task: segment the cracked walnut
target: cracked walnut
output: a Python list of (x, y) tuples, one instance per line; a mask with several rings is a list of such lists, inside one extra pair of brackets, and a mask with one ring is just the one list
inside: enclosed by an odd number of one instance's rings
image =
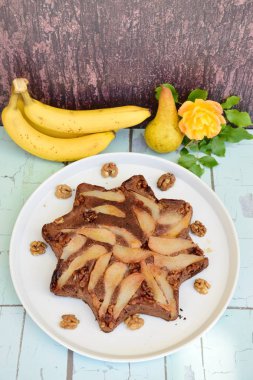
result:
[(40, 255), (45, 253), (47, 246), (44, 242), (40, 241), (34, 241), (30, 243), (30, 251), (32, 255)]
[(137, 314), (130, 316), (126, 318), (124, 322), (127, 326), (129, 329), (134, 330), (141, 328), (144, 324), (144, 319), (139, 317), (139, 315)]
[(65, 184), (61, 184), (57, 186), (55, 190), (55, 196), (60, 199), (66, 199), (71, 197), (72, 195), (72, 191), (71, 187)]
[(115, 163), (111, 162), (103, 165), (101, 169), (101, 175), (105, 178), (110, 177), (108, 176), (115, 177), (116, 177), (118, 173), (118, 169)]
[(159, 178), (157, 182), (157, 186), (161, 191), (165, 191), (172, 187), (174, 184), (176, 180), (174, 174), (170, 173), (166, 173), (159, 177)]
[(66, 314), (61, 316), (62, 319), (59, 324), (60, 326), (61, 327), (65, 329), (75, 329), (78, 325), (80, 321), (77, 319), (75, 315), (71, 314)]
[(202, 237), (206, 234), (207, 230), (204, 224), (203, 225), (200, 221), (196, 220), (195, 222), (190, 225), (191, 232), (200, 237)]
[(197, 291), (201, 294), (207, 294), (209, 289), (211, 288), (211, 286), (206, 280), (199, 278), (194, 281), (194, 287), (196, 291)]

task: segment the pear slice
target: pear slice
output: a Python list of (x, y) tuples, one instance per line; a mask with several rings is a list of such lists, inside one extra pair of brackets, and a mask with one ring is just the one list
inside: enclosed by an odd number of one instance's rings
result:
[(116, 262), (109, 266), (105, 273), (104, 278), (105, 295), (104, 298), (103, 302), (100, 307), (99, 312), (99, 316), (100, 318), (104, 316), (107, 310), (111, 300), (111, 298), (114, 292), (117, 287), (121, 282), (127, 270), (127, 265), (119, 262)]
[(192, 254), (180, 254), (177, 256), (172, 257), (170, 256), (166, 256), (158, 254), (154, 254), (154, 264), (159, 267), (165, 267), (170, 271), (179, 271), (194, 263), (204, 260), (203, 256), (200, 256)]
[(130, 247), (134, 248), (138, 248), (141, 246), (141, 242), (130, 232), (127, 229), (115, 226), (113, 226), (101, 225), (101, 227), (105, 228), (111, 231), (115, 234), (123, 238), (127, 243)]
[(106, 205), (95, 206), (97, 207), (92, 208), (92, 210), (98, 213), (100, 213), (114, 216), (122, 218), (125, 218), (126, 216), (126, 214), (117, 207), (112, 205), (108, 205), (104, 204)]
[(149, 239), (148, 244), (149, 248), (153, 251), (159, 253), (163, 255), (171, 255), (175, 253), (180, 251), (187, 250), (196, 246), (191, 240), (180, 238), (171, 238), (159, 237), (151, 236)]
[(77, 233), (80, 234), (84, 235), (89, 238), (100, 242), (107, 243), (113, 245), (116, 243), (116, 238), (115, 234), (108, 230), (108, 229), (96, 227), (82, 227), (77, 230)]
[(172, 211), (166, 210), (168, 211), (163, 212), (159, 218), (158, 221), (159, 224), (172, 225), (177, 224), (181, 221), (183, 217), (182, 214)]
[(119, 292), (116, 304), (115, 305), (113, 311), (113, 316), (115, 320), (118, 318), (121, 312), (136, 292), (140, 286), (144, 278), (143, 274), (139, 273), (132, 273), (124, 279), (121, 283)]
[(68, 243), (63, 249), (62, 253), (60, 258), (64, 260), (68, 259), (71, 255), (81, 249), (84, 244), (85, 244), (87, 240), (85, 236), (75, 234)]
[(163, 292), (165, 296), (169, 306), (165, 307), (171, 311), (171, 317), (174, 318), (177, 316), (177, 310), (176, 301), (174, 296), (174, 292), (172, 287), (168, 282), (166, 278), (167, 276), (167, 272), (155, 266), (156, 265), (149, 264), (149, 266), (154, 277), (159, 286)]
[(125, 263), (137, 263), (143, 260), (152, 255), (151, 251), (139, 248), (133, 248), (117, 245), (116, 244), (113, 248), (113, 255), (119, 260)]
[(93, 197), (109, 201), (119, 202), (123, 202), (125, 201), (125, 197), (122, 191), (119, 190), (115, 191), (107, 191), (93, 190), (89, 190), (91, 191), (86, 191), (79, 194), (85, 196), (89, 197)]
[(63, 272), (61, 276), (59, 277), (57, 285), (58, 288), (62, 288), (64, 286), (75, 271), (80, 269), (85, 266), (85, 265), (88, 261), (97, 259), (102, 255), (108, 251), (103, 246), (99, 245), (92, 245), (80, 255), (75, 258), (70, 264), (67, 269)]
[(142, 230), (146, 235), (150, 236), (154, 231), (156, 226), (153, 218), (147, 211), (140, 209), (136, 207), (133, 207), (134, 212), (136, 216)]
[(93, 270), (91, 271), (88, 287), (88, 291), (91, 292), (93, 291), (96, 285), (99, 280), (103, 275), (108, 265), (112, 254), (110, 253), (106, 253), (101, 256), (97, 260)]
[(141, 271), (144, 276), (147, 283), (153, 294), (154, 298), (158, 303), (163, 304), (167, 304), (166, 299), (162, 291), (155, 280), (149, 267), (145, 262), (146, 261), (141, 261)]
[(133, 192), (134, 196), (140, 201), (143, 202), (144, 206), (150, 209), (152, 216), (155, 221), (158, 220), (160, 213), (160, 208), (159, 206), (155, 201), (148, 198), (135, 192)]
[(182, 230), (188, 228), (191, 220), (192, 212), (190, 211), (184, 216), (178, 224), (176, 224), (169, 229), (164, 235), (164, 236), (173, 238), (178, 236)]

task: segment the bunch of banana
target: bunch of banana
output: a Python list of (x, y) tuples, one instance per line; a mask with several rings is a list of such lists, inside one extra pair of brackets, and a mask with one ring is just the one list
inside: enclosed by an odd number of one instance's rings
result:
[(150, 113), (148, 109), (135, 106), (125, 106), (105, 109), (73, 111), (61, 109), (49, 106), (31, 98), (27, 89), (27, 80), (23, 78), (17, 78), (13, 80), (12, 92), (9, 103), (4, 109), (2, 113), (2, 118), (3, 124), (7, 132), (14, 142), (22, 148), (32, 154), (45, 159), (55, 161), (74, 161), (89, 156), (94, 155), (104, 150), (115, 137), (115, 132), (120, 129), (137, 125), (150, 116)]

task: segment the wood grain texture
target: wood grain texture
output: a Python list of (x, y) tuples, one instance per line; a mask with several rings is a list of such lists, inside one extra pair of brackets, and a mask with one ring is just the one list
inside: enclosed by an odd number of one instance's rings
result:
[(0, 361), (0, 378), (3, 379), (10, 380), (15, 379), (18, 371), (18, 366), (21, 346), (22, 332), (24, 320), (24, 312), (23, 308), (19, 307), (0, 307)]
[[(27, 314), (26, 316), (24, 326), (23, 336), (16, 380), (59, 380), (66, 379), (67, 367), (67, 349), (54, 341), (45, 334), (32, 320)], [(13, 378), (3, 377), (3, 378), (12, 380)]]
[[(8, 255), (9, 235), (18, 212), (23, 203), (42, 181), (60, 168), (62, 164), (49, 162), (30, 155), (17, 147), (6, 134), (5, 130), (0, 128), (0, 164), (0, 181), (1, 189), (0, 216), (6, 211), (11, 210), (0, 222), (0, 305), (5, 305), (0, 308), (0, 379), (16, 380), (45, 380), (58, 379), (77, 380), (81, 379), (96, 380), (196, 380), (227, 380), (252, 379), (252, 354), (253, 350), (252, 339), (253, 314), (252, 283), (253, 270), (252, 259), (252, 217), (248, 217), (253, 209), (249, 203), (247, 216), (243, 216), (243, 207), (239, 198), (252, 193), (252, 141), (245, 141), (235, 145), (231, 144), (227, 147), (227, 157), (220, 159), (221, 165), (215, 168), (213, 177), (214, 187), (227, 206), (236, 223), (240, 235), (241, 251), (241, 265), (239, 282), (234, 296), (227, 311), (214, 327), (202, 338), (192, 343), (178, 352), (163, 359), (140, 363), (121, 363), (101, 362), (75, 354), (67, 356), (67, 350), (52, 340), (33, 323), (29, 316), (24, 314), (23, 308), (14, 306), (18, 301), (11, 284), (8, 266)], [(108, 149), (108, 152), (128, 151), (128, 129), (119, 133)], [(132, 150), (152, 154), (143, 144), (143, 131), (134, 129), (131, 134), (133, 140), (130, 144)], [(165, 159), (175, 161), (177, 157), (177, 151), (164, 156)], [(226, 194), (235, 193), (235, 200), (228, 202)], [(205, 182), (210, 185), (210, 171), (206, 172)], [(246, 198), (247, 202), (252, 201), (252, 195)], [(238, 215), (241, 219), (239, 224)]]
[(253, 367), (253, 363), (252, 359), (253, 349), (252, 333), (253, 317), (252, 310), (227, 310), (215, 327), (208, 332), (203, 338), (203, 357), (205, 364), (205, 380), (239, 380), (243, 379), (248, 380), (252, 379)]
[(56, 106), (76, 109), (83, 108), (94, 108), (131, 103), (155, 107), (156, 103), (153, 94), (154, 87), (158, 84), (168, 81), (174, 84), (184, 96), (193, 88), (198, 86), (210, 89), (210, 97), (219, 100), (233, 93), (240, 95), (243, 99), (241, 107), (253, 111), (253, 105), (251, 101), (253, 84), (252, 68), (253, 58), (253, 25), (252, 21), (253, 1), (237, 0), (211, 2), (207, 0), (158, 0), (152, 2), (148, 0), (115, 1), (111, 0), (93, 0), (89, 1), (73, 0), (66, 2), (61, 1), (23, 0), (1, 0), (0, 5), (0, 107), (7, 103), (11, 80), (17, 76), (24, 76), (29, 79), (31, 92), (35, 98)]

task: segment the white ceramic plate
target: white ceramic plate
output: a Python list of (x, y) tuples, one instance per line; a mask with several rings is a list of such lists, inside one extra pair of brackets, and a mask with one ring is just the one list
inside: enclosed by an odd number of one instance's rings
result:
[[(10, 249), (10, 264), (12, 279), (17, 293), (26, 310), (35, 322), (51, 337), (71, 350), (93, 358), (112, 361), (140, 361), (156, 358), (174, 352), (202, 334), (215, 323), (226, 307), (232, 295), (238, 274), (239, 260), (238, 242), (233, 224), (225, 208), (212, 190), (193, 174), (179, 166), (163, 159), (136, 153), (111, 153), (84, 159), (67, 166), (46, 180), (29, 198), (19, 215), (13, 231)], [(111, 333), (107, 334), (100, 330), (89, 307), (80, 300), (56, 296), (50, 293), (49, 286), (52, 274), (56, 265), (56, 259), (49, 247), (46, 254), (36, 257), (32, 256), (29, 251), (29, 243), (34, 240), (41, 240), (41, 227), (56, 218), (72, 209), (73, 197), (67, 200), (57, 199), (54, 195), (55, 185), (65, 183), (75, 188), (79, 183), (86, 182), (111, 188), (117, 186), (134, 174), (143, 174), (159, 199), (163, 197), (188, 200), (194, 209), (193, 219), (201, 220), (207, 227), (206, 237), (194, 239), (204, 250), (208, 249), (209, 267), (199, 276), (208, 280), (212, 286), (207, 296), (200, 295), (193, 288), (194, 277), (187, 281), (180, 287), (180, 305), (182, 318), (172, 322), (167, 322), (159, 318), (144, 316), (145, 324), (141, 329), (134, 331), (128, 330), (123, 323)], [(168, 192), (164, 193), (157, 189), (156, 182), (159, 176), (165, 172), (173, 172), (176, 177), (176, 183)], [(65, 330), (59, 327), (60, 315), (69, 313), (74, 314), (81, 320), (77, 330)], [(101, 164), (111, 161), (115, 162), (119, 169), (119, 175), (115, 178), (104, 179), (100, 173)]]

